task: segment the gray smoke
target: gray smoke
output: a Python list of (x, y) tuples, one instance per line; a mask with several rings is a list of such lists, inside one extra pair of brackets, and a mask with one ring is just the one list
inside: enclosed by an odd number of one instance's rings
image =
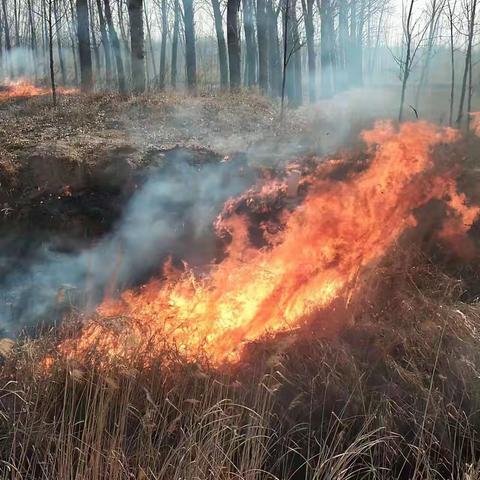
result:
[(115, 277), (116, 287), (123, 288), (145, 280), (151, 275), (158, 274), (166, 257), (172, 254), (179, 258), (185, 258), (193, 263), (213, 258), (215, 251), (215, 240), (212, 230), (212, 224), (225, 200), (242, 192), (253, 180), (252, 174), (242, 175), (242, 168), (236, 161), (221, 164), (217, 162), (196, 166), (179, 159), (169, 162), (167, 167), (152, 173), (149, 179), (131, 198), (114, 230), (91, 247), (74, 254), (60, 252), (55, 249), (53, 239), (35, 248), (28, 259), (12, 259), (7, 249), (0, 254), (0, 272), (5, 272), (0, 281), (0, 326), (5, 336), (15, 336), (22, 329), (44, 322), (49, 323), (60, 315), (70, 299), (81, 300), (82, 308), (86, 308), (101, 300), (107, 287)]

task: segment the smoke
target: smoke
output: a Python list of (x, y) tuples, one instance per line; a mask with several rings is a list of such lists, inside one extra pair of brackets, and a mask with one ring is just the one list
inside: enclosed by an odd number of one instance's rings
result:
[(28, 238), (15, 236), (10, 243), (4, 238), (0, 259), (0, 326), (5, 336), (16, 336), (22, 329), (58, 319), (66, 309), (70, 307), (69, 303), (80, 304), (82, 308), (93, 307), (109, 290), (134, 285), (159, 272), (165, 259), (171, 254), (177, 259), (184, 258), (193, 263), (213, 259), (216, 251), (212, 225), (222, 205), (228, 198), (240, 194), (253, 180), (252, 170), (247, 170), (241, 157), (228, 162), (207, 163), (199, 166), (185, 160), (184, 155), (175, 155), (167, 164), (153, 172), (145, 184), (135, 193), (126, 206), (122, 217), (110, 234), (99, 240), (97, 244), (73, 254), (57, 251), (53, 239), (28, 249), (28, 256), (12, 257), (12, 245), (22, 241), (28, 247)]

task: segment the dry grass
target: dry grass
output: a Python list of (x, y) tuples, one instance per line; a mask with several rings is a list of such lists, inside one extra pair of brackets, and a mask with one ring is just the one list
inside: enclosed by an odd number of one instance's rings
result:
[[(100, 369), (94, 358), (81, 365), (58, 360), (46, 371), (41, 360), (55, 348), (54, 333), (16, 346), (0, 372), (0, 459), (3, 478), (20, 479), (295, 479), (388, 479), (395, 478), (472, 480), (480, 474), (478, 434), (480, 395), (480, 307), (462, 302), (463, 285), (440, 270), (420, 254), (412, 256), (398, 249), (376, 269), (362, 288), (362, 295), (347, 308), (339, 308), (290, 337), (268, 338), (249, 347), (241, 364), (213, 370), (205, 362), (189, 363), (167, 348), (152, 366), (144, 369), (141, 358)], [(344, 325), (334, 338), (321, 338), (321, 321), (341, 317)]]

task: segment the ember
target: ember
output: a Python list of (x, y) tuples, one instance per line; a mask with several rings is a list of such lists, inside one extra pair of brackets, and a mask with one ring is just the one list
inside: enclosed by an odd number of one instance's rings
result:
[[(106, 299), (97, 311), (99, 317), (87, 322), (78, 337), (62, 342), (60, 352), (71, 358), (81, 358), (93, 350), (109, 358), (128, 358), (137, 351), (155, 355), (156, 345), (161, 346), (163, 339), (174, 345), (189, 358), (204, 352), (213, 363), (236, 360), (245, 342), (253, 341), (266, 333), (292, 330), (315, 317), (321, 322), (322, 311), (351, 289), (354, 280), (364, 267), (380, 260), (406, 230), (416, 225), (415, 210), (434, 199), (445, 201), (448, 212), (448, 230), (467, 231), (479, 214), (480, 208), (466, 205), (464, 196), (459, 193), (450, 167), (432, 157), (432, 148), (442, 144), (451, 144), (458, 139), (457, 131), (420, 122), (403, 124), (397, 129), (390, 123), (381, 123), (361, 135), (372, 158), (369, 168), (359, 173), (352, 173), (345, 181), (319, 180), (313, 175), (308, 179), (310, 186), (304, 202), (292, 212), (285, 212), (285, 228), (267, 236), (267, 248), (254, 248), (249, 241), (248, 222), (245, 216), (235, 214), (221, 219), (222, 227), (229, 231), (232, 238), (226, 259), (211, 267), (208, 277), (203, 279), (188, 269), (180, 274), (168, 263), (164, 268), (165, 280), (153, 280), (138, 290), (126, 290), (118, 300)], [(292, 191), (291, 178), (283, 184), (274, 181), (261, 187), (260, 194), (267, 195), (270, 189), (284, 189), (287, 194)], [(112, 329), (107, 318), (123, 318), (123, 328)]]

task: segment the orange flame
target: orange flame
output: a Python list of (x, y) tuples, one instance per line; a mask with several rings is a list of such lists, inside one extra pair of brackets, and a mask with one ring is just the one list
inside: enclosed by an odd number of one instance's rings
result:
[[(5, 82), (2, 89), (0, 89), (0, 101), (5, 101), (11, 99), (29, 98), (31, 97), (48, 95), (52, 94), (50, 88), (37, 86), (24, 79)], [(57, 87), (57, 92), (61, 94), (66, 94), (66, 95), (78, 93), (78, 90), (74, 88)]]
[[(222, 225), (233, 235), (226, 259), (212, 268), (207, 278), (201, 278), (190, 271), (183, 273), (175, 272), (168, 263), (165, 267), (165, 281), (153, 280), (138, 290), (126, 290), (118, 300), (106, 300), (98, 309), (99, 319), (91, 319), (85, 324), (78, 337), (63, 342), (59, 350), (68, 357), (81, 358), (93, 350), (111, 358), (127, 358), (137, 351), (154, 355), (163, 338), (189, 357), (204, 351), (214, 363), (237, 358), (244, 343), (258, 338), (267, 332), (276, 332), (294, 329), (313, 316), (321, 318), (321, 311), (342, 295), (362, 268), (381, 259), (405, 230), (416, 225), (414, 210), (433, 199), (445, 199), (451, 210), (451, 214), (466, 231), (480, 212), (479, 208), (466, 205), (464, 196), (460, 195), (446, 165), (438, 165), (431, 154), (434, 146), (455, 142), (460, 135), (454, 130), (421, 122), (403, 124), (397, 130), (391, 123), (382, 123), (361, 135), (373, 157), (369, 167), (362, 172), (353, 174), (344, 181), (317, 180), (312, 176), (309, 192), (303, 204), (286, 216), (285, 228), (272, 236), (269, 248), (257, 249), (249, 244), (248, 223), (245, 217), (235, 214)], [(109, 318), (123, 318), (124, 326), (113, 328)], [(263, 187), (262, 194), (268, 194), (269, 184)], [(283, 187), (288, 194), (288, 181)]]

